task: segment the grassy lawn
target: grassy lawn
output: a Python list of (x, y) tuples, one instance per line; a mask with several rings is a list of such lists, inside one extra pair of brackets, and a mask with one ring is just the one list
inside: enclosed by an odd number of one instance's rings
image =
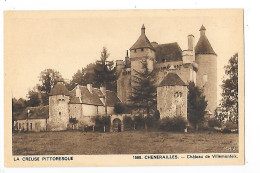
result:
[[(212, 152), (219, 153), (238, 152), (238, 134), (229, 134), (215, 133), (209, 134), (208, 132), (188, 133), (154, 132), (135, 131), (118, 133), (109, 133), (70, 131), (64, 132), (52, 132), (30, 133), (13, 134), (13, 154), (16, 155), (81, 155), (104, 154), (155, 154), (160, 153), (164, 154), (169, 153), (207, 153)], [(230, 147), (235, 150), (229, 150)]]

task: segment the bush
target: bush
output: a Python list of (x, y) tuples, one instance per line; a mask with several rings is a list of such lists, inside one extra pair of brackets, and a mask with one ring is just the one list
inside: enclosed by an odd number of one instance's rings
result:
[(208, 120), (208, 126), (211, 128), (217, 127), (221, 127), (221, 122), (215, 118), (212, 118)]
[(183, 132), (184, 130), (187, 126), (187, 121), (181, 116), (176, 116), (172, 118), (168, 117), (161, 119), (159, 128), (161, 129), (159, 130), (168, 131), (174, 131)]
[(225, 122), (224, 127), (231, 130), (236, 129), (237, 129), (237, 124), (234, 123), (230, 121), (226, 121), (228, 122)]
[(125, 131), (129, 130), (133, 130), (134, 128), (134, 122), (131, 117), (127, 116), (125, 116), (123, 120), (124, 128)]
[(104, 125), (105, 127), (105, 131), (108, 132), (110, 131), (111, 120), (110, 116), (96, 116), (95, 119), (95, 131), (104, 132)]
[(143, 115), (137, 115), (139, 116), (134, 116), (134, 125), (136, 130), (140, 130), (145, 129), (145, 119)]
[(234, 123), (230, 121), (228, 121), (224, 123), (224, 129), (221, 131), (224, 133), (238, 132), (238, 128), (237, 124)]
[(117, 114), (121, 114), (124, 113), (125, 109), (126, 109), (125, 105), (121, 103), (116, 103), (118, 104), (115, 104), (114, 108), (114, 112)]
[(115, 103), (114, 110), (115, 114), (130, 114), (131, 112), (131, 110), (128, 105), (127, 105), (123, 103), (117, 103), (116, 105)]
[(147, 116), (145, 120), (148, 128), (150, 130), (157, 130), (159, 126), (160, 113), (157, 109), (153, 115), (149, 116)]

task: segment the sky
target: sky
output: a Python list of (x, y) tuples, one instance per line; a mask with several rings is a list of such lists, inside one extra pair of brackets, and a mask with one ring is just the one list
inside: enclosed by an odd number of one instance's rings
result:
[[(206, 27), (206, 35), (218, 56), (218, 85), (220, 85), (224, 74), (224, 66), (228, 64), (228, 59), (237, 52), (243, 57), (243, 15), (241, 10), (126, 10), (124, 11), (33, 11), (5, 12), (4, 17), (4, 67), (5, 77), (10, 85), (10, 91), (15, 98), (26, 98), (29, 89), (32, 89), (39, 81), (40, 72), (47, 68), (51, 68), (60, 72), (65, 79), (70, 80), (77, 71), (85, 66), (98, 60), (103, 46), (105, 46), (110, 54), (109, 60), (124, 59), (126, 52), (135, 42), (138, 38), (141, 32), (141, 26), (144, 24), (146, 28), (146, 35), (151, 42), (155, 41), (161, 44), (165, 43), (178, 42), (182, 50), (188, 49), (187, 35), (191, 34), (195, 35), (195, 45), (199, 38), (199, 30), (202, 24)], [(221, 88), (218, 89), (220, 99)]]

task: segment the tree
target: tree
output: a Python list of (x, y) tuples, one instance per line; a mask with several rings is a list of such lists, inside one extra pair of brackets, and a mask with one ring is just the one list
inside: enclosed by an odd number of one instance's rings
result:
[(102, 85), (107, 87), (107, 89), (109, 89), (113, 91), (116, 91), (116, 78), (117, 80), (116, 72), (116, 68), (114, 68), (114, 63), (113, 61), (109, 61), (107, 60), (109, 56), (110, 55), (105, 47), (102, 48), (101, 54), (100, 61), (97, 61), (95, 66), (94, 69), (94, 86), (98, 87), (102, 86)]
[(223, 91), (222, 94), (221, 106), (222, 112), (225, 118), (231, 121), (236, 124), (238, 123), (238, 53), (234, 54), (229, 60), (228, 65), (224, 67), (225, 69), (226, 79), (224, 79), (222, 84), (221, 86)]
[(14, 121), (24, 110), (27, 106), (27, 103), (25, 99), (21, 98), (20, 98), (17, 100), (16, 98), (12, 98), (12, 130), (14, 130)]
[(35, 90), (30, 90), (28, 93), (27, 97), (28, 97), (27, 105), (31, 107), (35, 107), (40, 105), (41, 103), (41, 99), (40, 101), (39, 95), (42, 94)]
[(197, 86), (195, 86), (194, 82), (190, 82), (188, 86), (188, 91), (189, 89), (188, 95), (188, 99), (187, 97), (188, 102), (187, 106), (188, 118), (189, 121), (198, 131), (198, 127), (200, 123), (204, 120), (204, 116), (206, 112), (205, 110), (207, 106), (207, 102), (204, 95), (203, 94), (203, 90), (201, 89)]
[(69, 90), (72, 90), (77, 84), (85, 86), (89, 83), (94, 83), (94, 72), (95, 64), (93, 63), (88, 64), (86, 67), (85, 67), (80, 70), (79, 70), (73, 75), (72, 79), (69, 84), (68, 87)]
[(155, 82), (155, 76), (154, 71), (150, 72), (147, 66), (147, 62), (142, 62), (142, 67), (141, 71), (138, 71), (134, 70), (135, 74), (133, 77), (132, 92), (132, 96), (131, 94), (130, 99), (131, 105), (133, 109), (138, 111), (138, 112), (142, 111), (142, 113), (146, 113), (148, 117), (149, 116), (150, 116), (151, 111), (155, 110), (157, 102), (156, 103), (157, 96)]
[(38, 89), (41, 93), (42, 99), (42, 101), (44, 105), (48, 105), (49, 98), (48, 94), (49, 94), (51, 90), (57, 82), (59, 80), (63, 78), (59, 72), (52, 69), (46, 69), (40, 73), (39, 81), (41, 82), (41, 85), (39, 85)]

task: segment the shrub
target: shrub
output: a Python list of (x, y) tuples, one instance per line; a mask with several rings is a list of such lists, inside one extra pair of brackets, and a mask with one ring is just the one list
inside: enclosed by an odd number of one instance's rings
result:
[(184, 130), (187, 126), (187, 121), (181, 116), (176, 116), (172, 118), (168, 117), (161, 119), (160, 123), (160, 127), (159, 128), (164, 131), (174, 131), (183, 132)]
[(104, 125), (105, 127), (105, 131), (108, 132), (110, 131), (111, 120), (110, 116), (96, 116), (95, 119), (95, 131), (105, 132), (104, 131)]
[(123, 119), (124, 129), (125, 131), (129, 130), (133, 130), (134, 128), (134, 122), (131, 117), (127, 116), (126, 115)]
[(114, 110), (115, 114), (131, 114), (131, 109), (127, 104), (121, 103), (117, 103), (116, 105), (115, 103)]
[(215, 118), (212, 118), (208, 120), (208, 126), (211, 128), (217, 127), (221, 127), (221, 122)]
[(237, 124), (234, 123), (230, 121), (226, 121), (228, 122), (225, 122), (224, 126), (226, 126), (224, 127), (231, 130), (236, 129), (237, 129)]
[(117, 103), (117, 105), (116, 103), (114, 107), (114, 111), (116, 114), (120, 114), (124, 113), (124, 112), (126, 108), (126, 106), (125, 105), (121, 103)]
[(137, 115), (139, 116), (134, 116), (134, 125), (136, 130), (140, 130), (145, 129), (145, 120), (143, 115)]
[(237, 124), (234, 123), (230, 121), (228, 121), (224, 123), (224, 129), (221, 131), (224, 133), (238, 132), (238, 130), (237, 132), (238, 128)]
[(155, 111), (153, 115), (149, 116), (148, 115), (145, 119), (147, 126), (149, 130), (157, 130), (159, 126), (160, 113), (157, 109), (157, 111)]

